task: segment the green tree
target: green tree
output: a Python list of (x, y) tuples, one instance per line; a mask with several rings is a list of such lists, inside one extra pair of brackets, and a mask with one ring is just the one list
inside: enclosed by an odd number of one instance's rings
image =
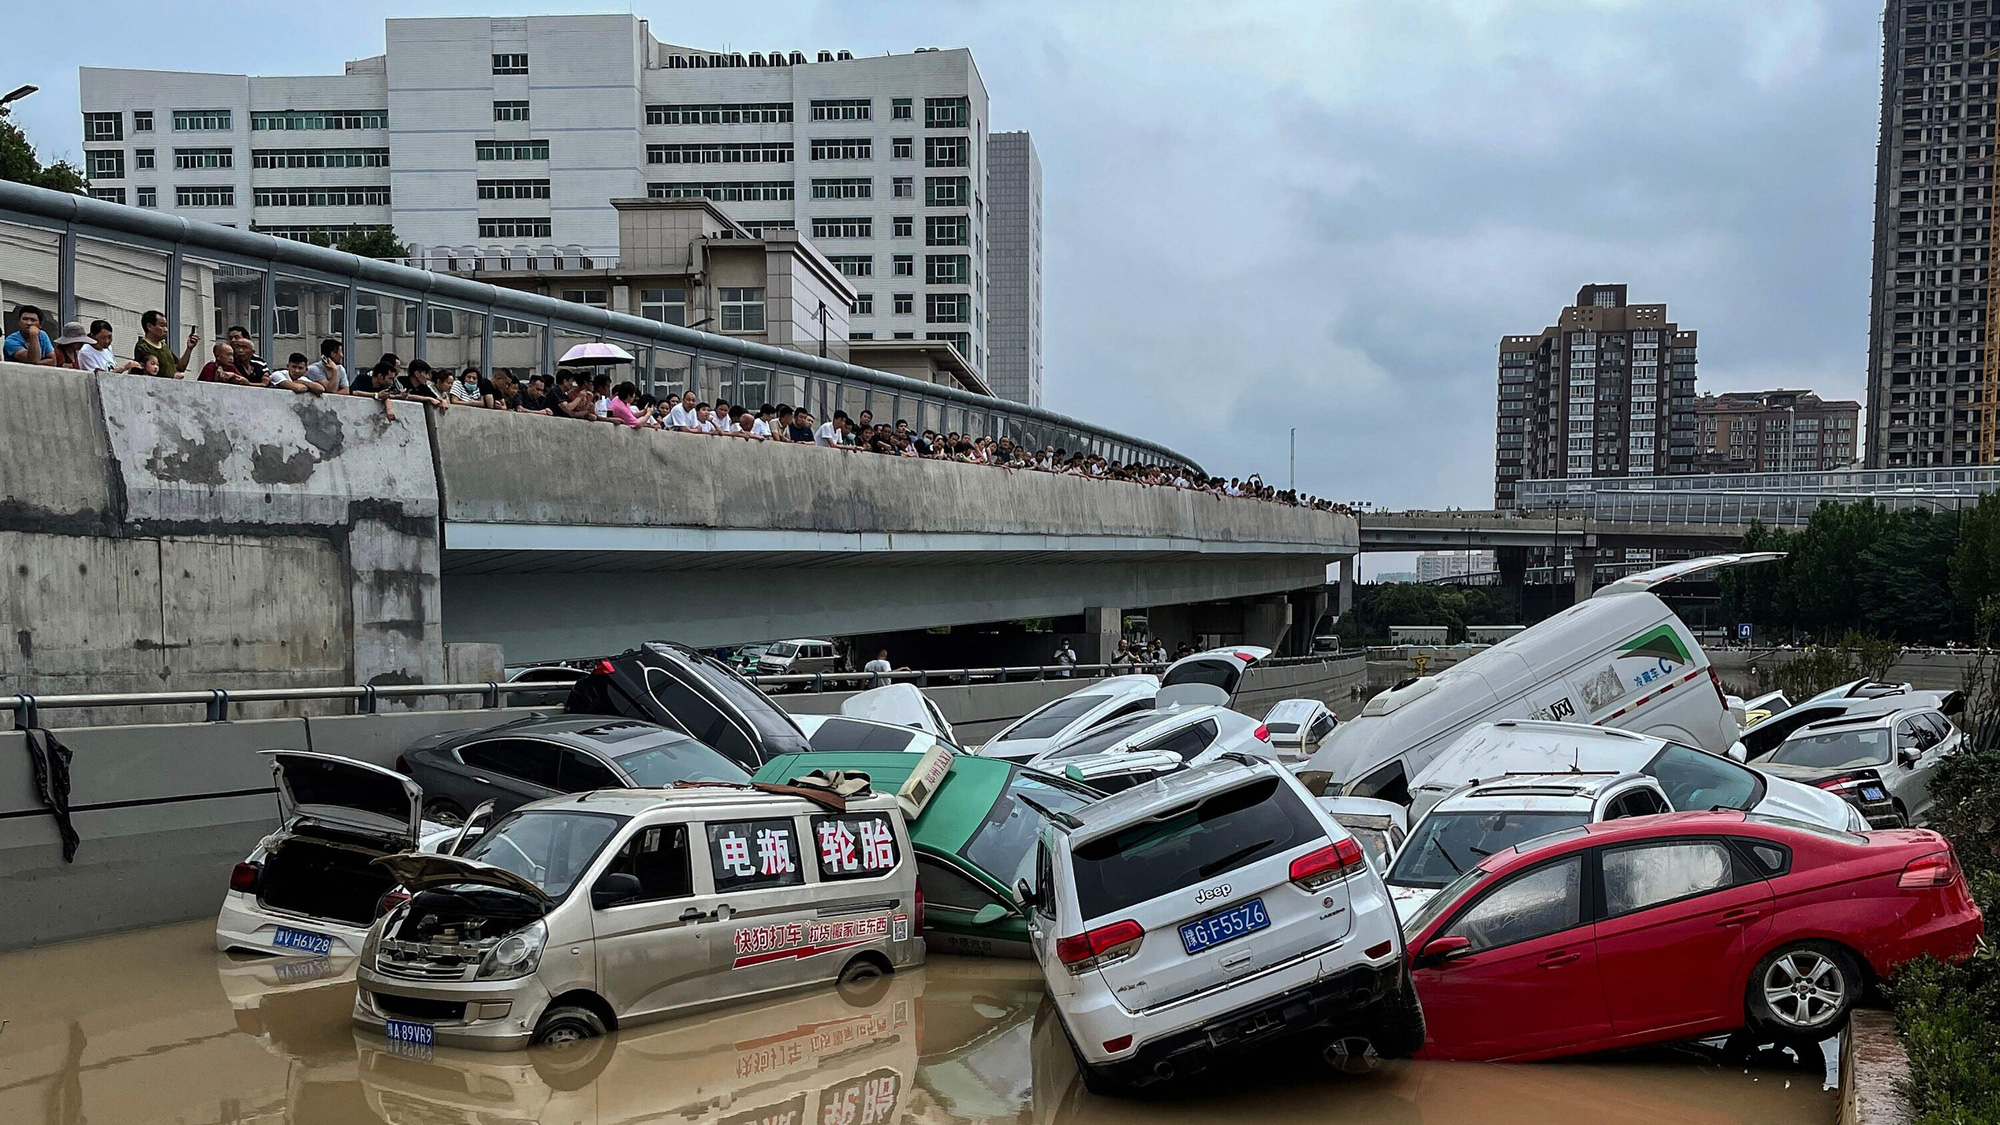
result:
[(1958, 542), (1949, 562), (1951, 592), (1960, 607), (1977, 607), (2000, 595), (2000, 494), (1989, 493), (1980, 497), (1977, 505), (1960, 513)]
[(0, 179), (76, 194), (84, 194), (88, 185), (81, 171), (64, 160), (44, 166), (23, 131), (0, 113)]
[(360, 256), (375, 258), (405, 258), (410, 256), (409, 247), (399, 240), (391, 228), (379, 227), (347, 232), (334, 247), (338, 250)]

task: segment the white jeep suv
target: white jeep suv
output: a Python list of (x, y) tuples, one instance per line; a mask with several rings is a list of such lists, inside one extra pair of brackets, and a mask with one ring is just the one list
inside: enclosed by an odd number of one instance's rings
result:
[(1405, 965), (1403, 941), (1387, 891), (1354, 838), (1313, 801), (1288, 771), (1275, 762), (1232, 753), (1213, 763), (1133, 787), (1070, 813), (1052, 815), (1038, 851), (1035, 883), (1016, 888), (1030, 908), (1031, 940), (1087, 1088), (1102, 1093), (1201, 1071), (1217, 1055), (1252, 1050), (1280, 1036), (1312, 1031), (1349, 1054), (1362, 1038), (1382, 1057), (1408, 1056), (1425, 1041), (1422, 1013)]

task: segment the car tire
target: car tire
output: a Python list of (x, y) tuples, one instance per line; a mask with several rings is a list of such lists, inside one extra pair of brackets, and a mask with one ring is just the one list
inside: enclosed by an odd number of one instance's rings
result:
[(443, 797), (433, 797), (424, 801), (421, 811), (422, 818), (450, 827), (459, 827), (463, 825), (467, 812), (454, 801)]
[(1807, 941), (1788, 944), (1770, 952), (1758, 962), (1751, 975), (1746, 994), (1746, 1026), (1757, 1035), (1795, 1048), (1814, 1045), (1838, 1032), (1864, 992), (1867, 980), (1851, 952), (1831, 942)]
[(1410, 1057), (1423, 1047), (1427, 1034), (1426, 1020), (1409, 970), (1406, 965), (1402, 970), (1400, 990), (1383, 997), (1370, 1006), (1368, 1025), (1362, 1030), (1369, 1038), (1377, 1055), (1384, 1059), (1401, 1059)]
[(1904, 803), (1897, 799), (1892, 804), (1898, 820), (1898, 827), (1906, 828), (1913, 826), (1913, 822)]
[(565, 1049), (590, 1039), (601, 1037), (606, 1034), (605, 1024), (597, 1013), (579, 1005), (563, 1005), (548, 1010), (538, 1021), (530, 1040), (531, 1045)]
[(856, 957), (843, 967), (835, 982), (836, 994), (846, 1003), (854, 1007), (872, 1007), (886, 995), (891, 985), (890, 975), (872, 958)]

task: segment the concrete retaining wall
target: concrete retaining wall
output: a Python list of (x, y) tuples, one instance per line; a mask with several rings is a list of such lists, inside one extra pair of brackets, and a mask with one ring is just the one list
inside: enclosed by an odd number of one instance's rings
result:
[(1915, 1117), (1904, 1091), (1910, 1080), (1909, 1058), (1896, 1034), (1893, 1014), (1876, 1010), (1857, 1010), (1852, 1015), (1840, 1049), (1840, 1125), (1908, 1125)]
[[(1729, 691), (1747, 698), (1775, 689), (1771, 674), (1797, 654), (1786, 650), (1725, 650), (1708, 652), (1712, 663), (1722, 676)], [(1905, 654), (1889, 669), (1886, 679), (1897, 682), (1907, 682), (1921, 690), (1963, 690), (1968, 666), (1975, 658), (1971, 653), (1923, 652)]]

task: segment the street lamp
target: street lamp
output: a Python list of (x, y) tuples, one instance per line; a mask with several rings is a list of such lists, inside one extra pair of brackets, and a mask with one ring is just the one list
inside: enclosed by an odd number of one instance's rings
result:
[(3, 96), (0, 96), (0, 116), (4, 116), (9, 112), (7, 108), (11, 103), (26, 97), (38, 91), (38, 86), (27, 84), (16, 88)]

